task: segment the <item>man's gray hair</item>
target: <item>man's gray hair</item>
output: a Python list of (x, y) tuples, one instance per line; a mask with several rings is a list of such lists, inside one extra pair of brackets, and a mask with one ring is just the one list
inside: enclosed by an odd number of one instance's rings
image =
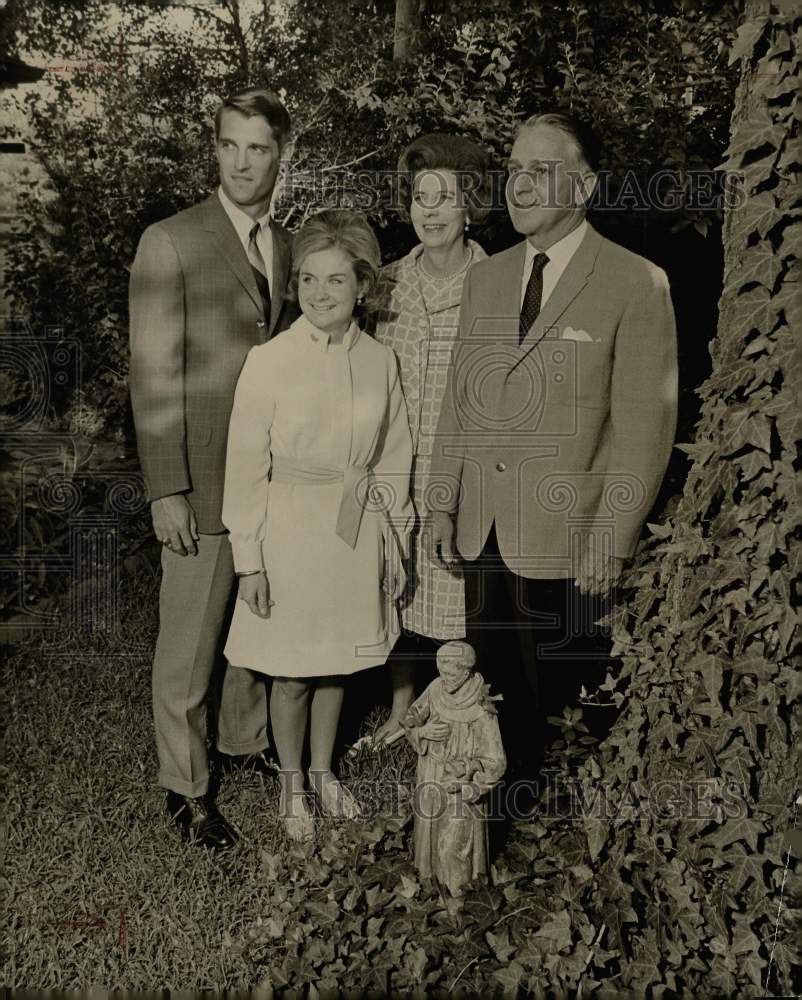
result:
[(570, 113), (559, 111), (554, 111), (533, 115), (526, 119), (519, 128), (519, 132), (525, 128), (531, 128), (537, 125), (550, 125), (568, 136), (576, 148), (580, 160), (594, 172), (598, 171), (600, 156), (600, 143), (598, 137), (589, 125)]

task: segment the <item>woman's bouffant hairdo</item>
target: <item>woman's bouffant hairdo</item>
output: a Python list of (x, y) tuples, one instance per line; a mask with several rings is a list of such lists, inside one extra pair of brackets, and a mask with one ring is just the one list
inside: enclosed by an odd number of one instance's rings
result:
[(470, 221), (476, 224), (483, 222), (491, 209), (491, 185), (489, 176), (490, 160), (488, 155), (477, 143), (465, 137), (444, 133), (430, 133), (417, 138), (402, 152), (398, 165), (402, 203), (408, 214), (411, 206), (415, 175), (425, 170), (450, 170), (457, 175)]
[(336, 247), (342, 250), (351, 261), (357, 280), (365, 283), (364, 298), (368, 303), (375, 288), (381, 264), (380, 248), (376, 237), (365, 217), (360, 213), (345, 209), (328, 209), (320, 212), (310, 218), (293, 237), (291, 275), (288, 292), (297, 301), (299, 268), (309, 254)]

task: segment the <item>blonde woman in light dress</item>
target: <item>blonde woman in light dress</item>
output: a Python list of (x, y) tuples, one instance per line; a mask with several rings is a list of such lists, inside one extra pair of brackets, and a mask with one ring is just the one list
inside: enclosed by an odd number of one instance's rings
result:
[(355, 307), (372, 289), (381, 263), (376, 239), (363, 216), (349, 211), (323, 211), (306, 223), (293, 239), (292, 279), (303, 315), (284, 333), (249, 352), (238, 383), (229, 430), (223, 520), (229, 531), (240, 591), (225, 650), (230, 665), (261, 672), (273, 678), (270, 707), (273, 735), (281, 766), (281, 818), (291, 839), (311, 839), (315, 825), (307, 804), (301, 758), (308, 727), (310, 750), (309, 782), (325, 814), (350, 817), (358, 815), (357, 803), (332, 772), (332, 755), (342, 703), (344, 676), (385, 662), (399, 633), (397, 602), (405, 583), (403, 565), (414, 516), (409, 491), (412, 445), (395, 354), (362, 331), (353, 317)]
[(414, 454), (411, 492), (418, 517), (411, 544), (407, 592), (402, 603), (403, 634), (390, 662), (393, 693), (390, 717), (375, 733), (376, 742), (395, 736), (413, 700), (416, 664), (433, 665), (437, 649), (443, 642), (465, 637), (465, 601), (462, 574), (438, 568), (428, 557), (424, 538), (427, 513), (426, 489), (435, 434), (456, 334), (464, 279), (470, 265), (486, 256), (480, 245), (468, 237), (470, 225), (482, 222), (490, 209), (489, 158), (473, 140), (437, 132), (419, 137), (409, 145), (398, 161), (406, 207), (419, 242), (405, 257), (383, 268), (367, 327), (380, 343), (392, 348), (399, 358), (402, 385), (408, 409)]

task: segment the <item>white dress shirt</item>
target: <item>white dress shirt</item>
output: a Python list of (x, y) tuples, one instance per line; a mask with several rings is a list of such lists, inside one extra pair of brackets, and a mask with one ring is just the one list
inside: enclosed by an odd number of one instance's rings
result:
[(561, 276), (583, 239), (588, 227), (587, 222), (583, 219), (579, 226), (546, 250), (542, 251), (534, 247), (527, 238), (520, 298), (520, 306), (523, 307), (524, 297), (531, 272), (534, 258), (538, 253), (545, 252), (550, 259), (543, 269), (543, 282), (541, 304), (542, 309)]
[(260, 228), (255, 241), (265, 263), (266, 274), (271, 297), (273, 293), (273, 238), (270, 226), (270, 218), (269, 211), (255, 221), (231, 200), (220, 185), (218, 189), (218, 196), (222, 206), (233, 225), (236, 231), (247, 257), (250, 233), (254, 223), (258, 222)]

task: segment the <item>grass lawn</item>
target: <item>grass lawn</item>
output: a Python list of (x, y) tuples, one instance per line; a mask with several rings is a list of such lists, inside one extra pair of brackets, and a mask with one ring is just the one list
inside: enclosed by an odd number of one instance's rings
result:
[[(156, 761), (150, 708), (150, 659), (156, 624), (156, 583), (143, 576), (123, 594), (122, 634), (112, 642), (102, 635), (74, 637), (56, 649), (53, 638), (20, 644), (5, 661), (5, 864), (6, 917), (3, 947), (3, 986), (15, 988), (105, 988), (198, 990), (300, 988), (387, 991), (511, 989), (528, 973), (551, 961), (552, 973), (543, 983), (577, 983), (591, 974), (598, 928), (579, 906), (577, 888), (589, 879), (583, 831), (564, 821), (528, 823), (513, 831), (496, 863), (495, 884), (471, 894), (460, 913), (435, 887), (419, 885), (410, 860), (408, 817), (392, 803), (399, 785), (410, 785), (415, 757), (404, 741), (378, 756), (365, 753), (343, 761), (341, 769), (370, 814), (358, 824), (321, 821), (315, 848), (289, 848), (276, 819), (277, 781), (243, 773), (223, 779), (218, 799), (222, 810), (243, 833), (238, 848), (217, 858), (183, 846), (163, 816), (164, 792), (155, 785)], [(375, 726), (380, 716), (376, 709), (365, 727)]]

